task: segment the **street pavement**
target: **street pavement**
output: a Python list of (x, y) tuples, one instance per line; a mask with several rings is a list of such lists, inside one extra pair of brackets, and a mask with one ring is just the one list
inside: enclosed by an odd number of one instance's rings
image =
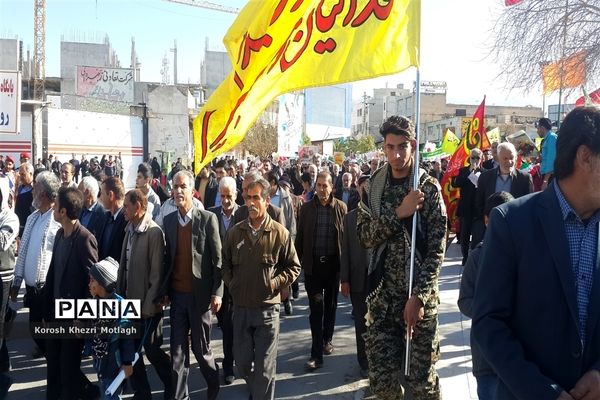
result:
[[(276, 399), (340, 399), (357, 400), (365, 398), (375, 398), (368, 392), (368, 380), (361, 379), (355, 353), (355, 340), (350, 301), (340, 294), (334, 339), (334, 353), (325, 357), (323, 368), (313, 373), (305, 372), (304, 365), (310, 354), (310, 331), (308, 319), (308, 300), (301, 284), (301, 296), (294, 304), (293, 316), (285, 316), (282, 308), (277, 370)], [(455, 243), (449, 246), (440, 279), (441, 304), (439, 310), (441, 349), (441, 359), (437, 364), (444, 399), (459, 400), (476, 399), (476, 384), (471, 372), (471, 359), (469, 345), (470, 320), (460, 314), (456, 305), (460, 281), (461, 261), (459, 246)], [(15, 326), (18, 337), (10, 340), (8, 344), (12, 365), (10, 374), (14, 381), (8, 395), (9, 400), (32, 400), (45, 398), (45, 363), (43, 359), (32, 359), (33, 341), (25, 335), (18, 333), (27, 321), (27, 309), (20, 309)], [(206, 385), (194, 359), (189, 379), (190, 399), (206, 399)], [(247, 399), (248, 395), (243, 380), (237, 378), (232, 385), (221, 387), (219, 398), (228, 400)], [(222, 361), (221, 331), (215, 324), (212, 333), (212, 348), (218, 363)], [(162, 399), (162, 389), (161, 384), (152, 367), (147, 367), (155, 399)], [(97, 381), (91, 363), (91, 359), (83, 359), (81, 368), (91, 381)], [(164, 349), (168, 351), (168, 317), (166, 324)], [(132, 398), (129, 392), (124, 398)]]

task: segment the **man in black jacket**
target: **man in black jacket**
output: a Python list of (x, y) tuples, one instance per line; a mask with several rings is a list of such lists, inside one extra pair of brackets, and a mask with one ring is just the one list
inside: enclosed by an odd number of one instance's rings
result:
[(322, 172), (317, 175), (315, 197), (301, 207), (296, 238), (296, 249), (303, 269), (305, 273), (305, 285), (309, 300), (310, 314), (309, 318), (312, 337), (311, 357), (306, 364), (307, 370), (312, 371), (323, 366), (323, 354), (328, 355), (333, 352), (332, 338), (334, 329), (337, 304), (337, 297), (340, 284), (340, 259), (343, 230), (343, 219), (347, 211), (346, 205), (332, 195), (333, 184), (331, 176), (328, 172)]
[(470, 151), (470, 165), (460, 169), (458, 175), (453, 178), (452, 184), (460, 189), (460, 197), (457, 208), (457, 213), (460, 223), (460, 240), (462, 256), (462, 266), (466, 263), (469, 251), (473, 222), (477, 213), (475, 207), (475, 202), (478, 179), (482, 171), (480, 166), (481, 164), (482, 152), (479, 148), (475, 148)]
[[(58, 196), (54, 209), (54, 219), (62, 225), (56, 235), (52, 257), (43, 291), (43, 296), (45, 300), (45, 321), (51, 321), (55, 320), (54, 311), (54, 305), (55, 299), (84, 299), (89, 297), (88, 283), (90, 267), (98, 261), (97, 252), (97, 242), (94, 236), (77, 221), (83, 206), (83, 196), (77, 189), (62, 187), (59, 191)], [(99, 394), (98, 388), (90, 384), (80, 368), (81, 356), (84, 343), (83, 339), (76, 338), (47, 340), (46, 354), (47, 360), (47, 392), (46, 399), (51, 400), (69, 400), (95, 398)]]
[(98, 237), (100, 259), (104, 259), (109, 256), (116, 260), (120, 258), (123, 243), (125, 235), (125, 228), (127, 224), (123, 211), (123, 203), (125, 195), (125, 191), (123, 183), (118, 177), (114, 176), (106, 179), (102, 182), (99, 200), (107, 211), (105, 215), (105, 226), (99, 239)]
[(483, 223), (483, 213), (485, 202), (491, 195), (497, 192), (504, 191), (509, 192), (515, 199), (533, 192), (533, 184), (531, 175), (520, 171), (515, 167), (517, 152), (513, 144), (509, 142), (505, 142), (498, 145), (497, 149), (498, 161), (498, 167), (483, 172), (480, 176), (478, 182), (476, 196), (476, 208), (477, 212), (475, 225), (472, 230), (473, 242), (478, 243), (482, 240), (485, 230)]

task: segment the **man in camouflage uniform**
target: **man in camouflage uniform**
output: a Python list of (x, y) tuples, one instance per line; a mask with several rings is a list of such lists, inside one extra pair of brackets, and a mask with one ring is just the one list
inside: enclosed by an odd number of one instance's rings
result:
[[(367, 321), (368, 328), (365, 337), (371, 389), (379, 399), (404, 399), (403, 381), (415, 400), (441, 399), (439, 380), (435, 365), (439, 357), (438, 323), (437, 319), (439, 298), (438, 278), (445, 250), (446, 222), (447, 218), (439, 184), (424, 171), (419, 171), (419, 186), (417, 190), (411, 190), (413, 178), (413, 155), (417, 145), (412, 123), (404, 117), (392, 116), (379, 128), (384, 140), (384, 149), (388, 162), (374, 173), (367, 189), (368, 195), (359, 206), (358, 217), (358, 237), (364, 246), (372, 250), (372, 254), (368, 272)], [(412, 296), (408, 299), (408, 279), (409, 275), (412, 217), (418, 211), (417, 247)], [(410, 375), (404, 379), (405, 341), (407, 326), (412, 330), (410, 362)]]

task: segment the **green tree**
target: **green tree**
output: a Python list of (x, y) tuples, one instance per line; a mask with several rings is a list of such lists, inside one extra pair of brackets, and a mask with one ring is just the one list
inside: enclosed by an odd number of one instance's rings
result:
[(366, 153), (375, 150), (376, 148), (374, 137), (370, 135), (360, 135), (362, 136), (353, 137), (346, 139), (339, 139), (334, 142), (334, 151), (339, 152), (344, 152), (348, 156), (355, 153), (357, 154)]

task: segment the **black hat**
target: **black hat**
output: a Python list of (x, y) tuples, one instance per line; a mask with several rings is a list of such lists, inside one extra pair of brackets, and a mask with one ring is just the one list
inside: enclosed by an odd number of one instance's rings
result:
[(114, 292), (116, 285), (117, 278), (119, 266), (118, 262), (111, 257), (107, 257), (107, 258), (97, 263), (93, 264), (90, 270), (90, 276), (94, 278), (101, 286), (109, 292)]
[(278, 182), (278, 185), (281, 186), (286, 186), (290, 189), (293, 189), (293, 187), (290, 179), (288, 175), (287, 174), (283, 174)]
[(357, 184), (359, 185), (366, 181), (366, 180), (370, 179), (371, 176), (367, 174), (365, 175), (361, 175), (357, 180)]

